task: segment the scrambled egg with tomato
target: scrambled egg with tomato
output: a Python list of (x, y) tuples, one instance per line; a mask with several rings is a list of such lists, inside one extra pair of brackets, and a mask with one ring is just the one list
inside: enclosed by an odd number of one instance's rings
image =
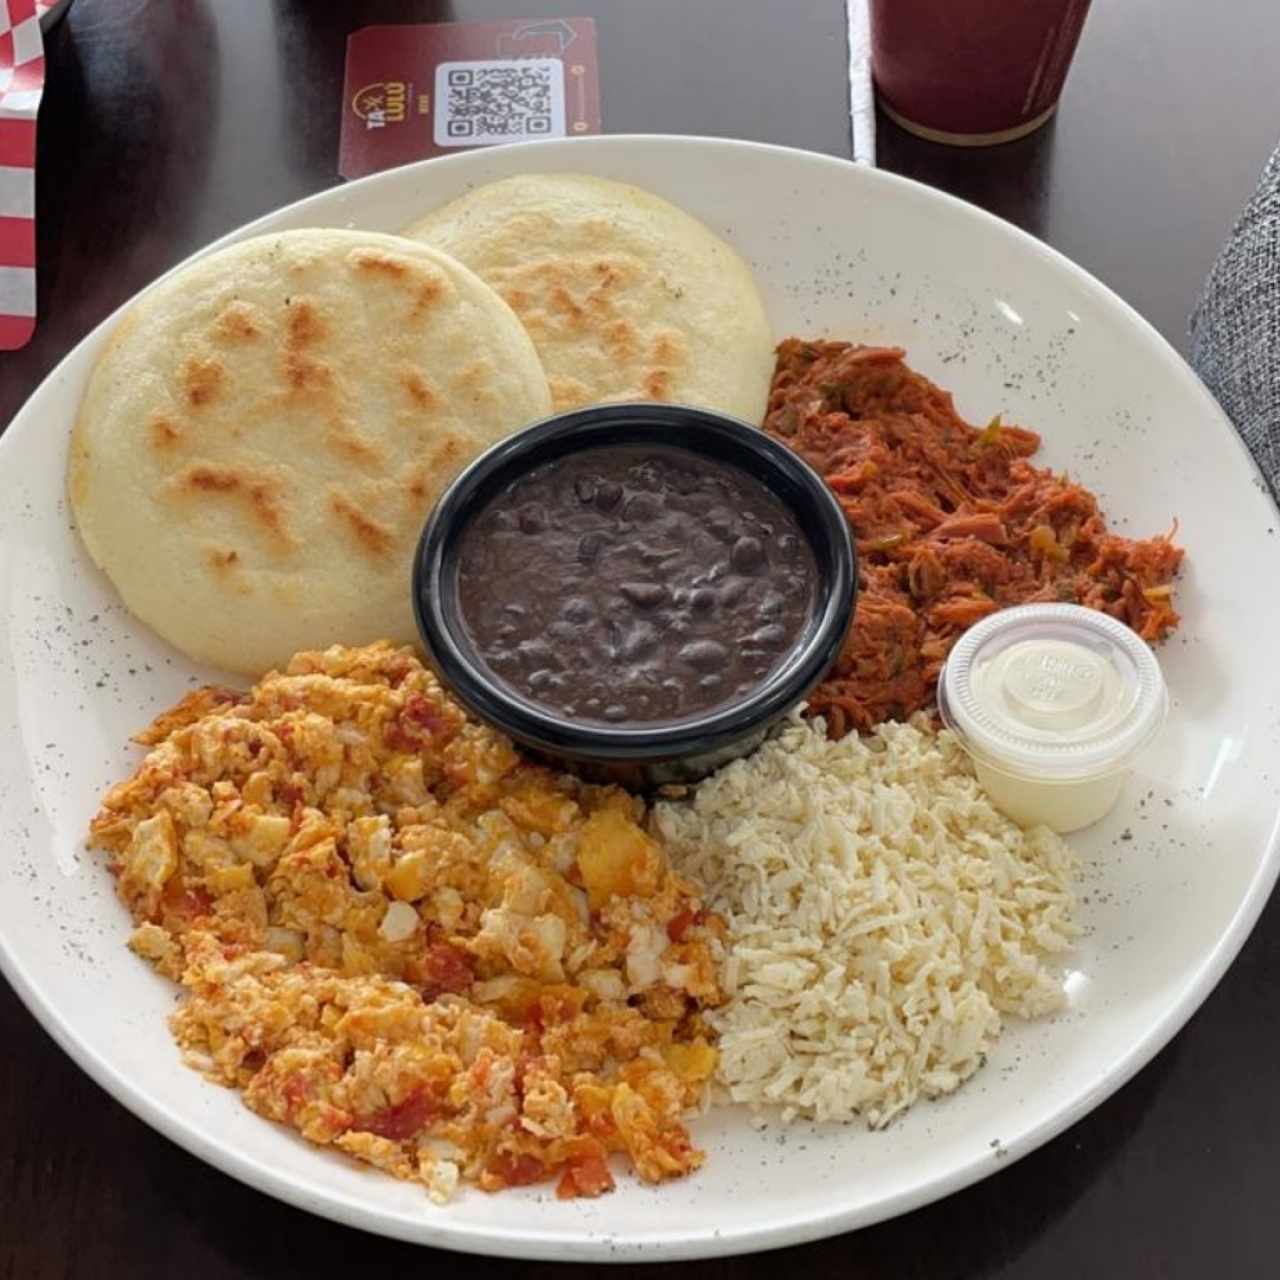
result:
[(172, 1027), (187, 1062), (241, 1094), (253, 1110), (447, 1199), (461, 1179), (491, 1190), (554, 1179), (560, 1196), (598, 1195), (614, 1186), (608, 1157), (619, 1152), (646, 1182), (681, 1176), (701, 1164), (684, 1119), (701, 1102), (717, 1061), (699, 1012), (718, 1003), (724, 929), (643, 828), (643, 805), (619, 789), (594, 787), (525, 762), (501, 735), (469, 721), (409, 650), (380, 645), (300, 654), (246, 694), (211, 687), (195, 692), (137, 737), (151, 751), (135, 775), (110, 791), (91, 827), (90, 845), (109, 851), (119, 893), (137, 924), (129, 945), (186, 990)]

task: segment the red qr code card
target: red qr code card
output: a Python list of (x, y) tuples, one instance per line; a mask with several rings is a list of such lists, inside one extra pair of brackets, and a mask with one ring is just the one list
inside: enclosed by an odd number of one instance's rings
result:
[(366, 27), (348, 39), (339, 165), (342, 177), (355, 178), (391, 167), (471, 147), (601, 132), (595, 26), (590, 18), (559, 19)]

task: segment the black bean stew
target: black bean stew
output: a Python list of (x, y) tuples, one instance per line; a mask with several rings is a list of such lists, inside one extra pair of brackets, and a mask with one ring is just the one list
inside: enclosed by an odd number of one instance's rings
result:
[(816, 608), (819, 583), (814, 554), (792, 514), (766, 487), (738, 467), (672, 445), (619, 445), (587, 449), (539, 467), (501, 490), (464, 528), (457, 552), (458, 609), (477, 657), (507, 686), (553, 712), (573, 719), (619, 725), (681, 720), (741, 699), (760, 685), (801, 638)]

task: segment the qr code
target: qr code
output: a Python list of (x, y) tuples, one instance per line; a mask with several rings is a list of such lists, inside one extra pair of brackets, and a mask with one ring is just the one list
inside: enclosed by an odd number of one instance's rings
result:
[(436, 113), (434, 123), (434, 142), (440, 147), (464, 147), (565, 136), (564, 64), (556, 58), (526, 58), (518, 59), (445, 62), (437, 65), (435, 79)]

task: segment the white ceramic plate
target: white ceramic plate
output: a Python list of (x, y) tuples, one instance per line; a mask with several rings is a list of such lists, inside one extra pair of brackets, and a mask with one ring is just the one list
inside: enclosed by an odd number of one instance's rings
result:
[(997, 219), (917, 184), (826, 157), (738, 142), (621, 136), (478, 151), (385, 173), (305, 200), (226, 238), (315, 224), (394, 230), (470, 185), (526, 170), (581, 170), (635, 182), (677, 201), (727, 236), (754, 265), (776, 332), (901, 343), (913, 365), (954, 391), (961, 413), (980, 423), (998, 411), (1045, 434), (1044, 458), (1094, 487), (1121, 530), (1155, 534), (1177, 514), (1190, 560), (1178, 593), (1185, 627), (1161, 655), (1174, 700), (1170, 727), (1111, 819), (1072, 841), (1088, 863), (1086, 936), (1070, 961), (1070, 1011), (1048, 1022), (1012, 1026), (983, 1072), (946, 1102), (923, 1104), (886, 1132), (804, 1126), (756, 1131), (740, 1111), (716, 1109), (694, 1127), (710, 1158), (697, 1176), (654, 1190), (627, 1178), (603, 1200), (559, 1202), (546, 1189), (464, 1194), (450, 1207), (435, 1208), (420, 1190), (304, 1144), (180, 1065), (165, 1026), (176, 992), (123, 947), (128, 925), (102, 868), (80, 843), (101, 791), (135, 762), (126, 736), (209, 672), (195, 670), (128, 617), (70, 529), (62, 482), (67, 437), (86, 376), (112, 322), (97, 329), (53, 372), (0, 440), (0, 963), (30, 1009), (83, 1068), (136, 1114), (195, 1154), (250, 1184), (321, 1215), (397, 1237), (469, 1251), (567, 1259), (678, 1258), (774, 1247), (855, 1228), (933, 1200), (1006, 1166), (1096, 1106), (1158, 1051), (1206, 997), (1242, 944), (1277, 876), (1279, 679), (1273, 664), (1246, 658), (1250, 637), (1280, 634), (1280, 520), (1229, 424), (1185, 364), (1143, 320), (1078, 267)]

